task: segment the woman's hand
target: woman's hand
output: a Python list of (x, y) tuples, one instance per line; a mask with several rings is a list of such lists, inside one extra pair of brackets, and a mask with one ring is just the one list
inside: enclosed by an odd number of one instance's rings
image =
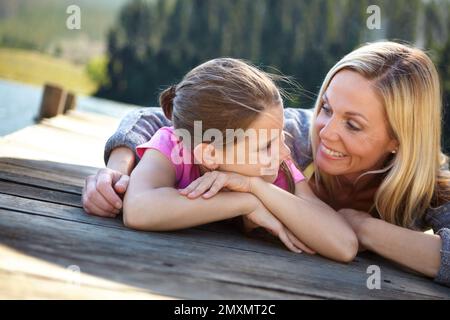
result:
[(122, 199), (119, 197), (124, 194), (127, 189), (129, 180), (129, 176), (117, 171), (106, 168), (99, 170), (96, 175), (88, 176), (85, 181), (85, 186), (82, 193), (82, 201), (84, 210), (89, 214), (104, 217), (110, 217), (114, 218), (119, 213), (123, 205)]
[(373, 218), (369, 213), (352, 209), (342, 209), (337, 212), (341, 214), (350, 225), (354, 231), (358, 239), (359, 245), (359, 251), (365, 251), (366, 249), (362, 244), (362, 233), (363, 235), (362, 229), (365, 223), (369, 219), (373, 219)]
[(211, 198), (224, 188), (231, 191), (240, 192), (251, 192), (251, 179), (252, 178), (235, 173), (216, 171), (211, 171), (213, 172), (208, 172), (191, 183), (187, 188), (179, 190), (181, 194), (189, 198), (194, 199), (200, 196), (206, 199)]
[(279, 238), (288, 249), (294, 252), (299, 253), (305, 252), (311, 254), (315, 254), (315, 252), (309, 248), (294, 236), (281, 222), (268, 211), (262, 203), (253, 211), (249, 214), (243, 216), (244, 221), (244, 229), (248, 232), (259, 227), (261, 227), (265, 229), (274, 236)]

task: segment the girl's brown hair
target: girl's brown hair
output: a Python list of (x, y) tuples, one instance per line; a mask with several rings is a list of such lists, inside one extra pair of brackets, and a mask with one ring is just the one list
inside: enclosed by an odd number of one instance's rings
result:
[[(266, 73), (251, 65), (239, 59), (225, 58), (217, 58), (209, 61), (195, 68), (187, 74), (179, 84), (170, 87), (162, 92), (160, 96), (160, 104), (167, 118), (172, 121), (175, 129), (184, 129), (188, 131), (193, 140), (194, 136), (194, 121), (202, 121), (202, 134), (209, 129), (219, 130), (225, 138), (227, 129), (237, 130), (241, 129), (246, 130), (266, 108), (282, 104), (280, 92), (275, 83), (278, 76)], [(281, 168), (288, 179), (290, 192), (294, 193), (295, 187), (292, 176), (286, 164), (282, 163)]]

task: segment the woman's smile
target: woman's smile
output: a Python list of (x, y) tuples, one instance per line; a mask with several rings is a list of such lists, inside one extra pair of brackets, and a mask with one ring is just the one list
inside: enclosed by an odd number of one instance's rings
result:
[(332, 160), (342, 160), (348, 158), (348, 156), (347, 155), (343, 153), (327, 147), (321, 141), (319, 148), (318, 147), (319, 153), (319, 155), (321, 155), (326, 158)]

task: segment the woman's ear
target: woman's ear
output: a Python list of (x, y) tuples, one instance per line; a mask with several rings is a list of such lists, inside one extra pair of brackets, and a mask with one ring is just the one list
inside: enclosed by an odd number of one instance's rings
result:
[(397, 140), (396, 139), (392, 139), (389, 144), (388, 147), (388, 153), (396, 154), (397, 153), (399, 148), (399, 144)]
[(211, 170), (216, 170), (219, 166), (216, 156), (216, 149), (213, 144), (203, 143), (201, 143), (196, 146), (193, 151), (195, 162), (195, 164), (200, 164), (207, 168)]

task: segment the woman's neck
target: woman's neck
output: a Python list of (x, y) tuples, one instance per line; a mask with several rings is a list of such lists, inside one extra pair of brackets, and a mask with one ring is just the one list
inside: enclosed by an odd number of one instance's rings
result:
[(372, 174), (356, 179), (360, 176), (355, 177), (347, 176), (341, 176), (337, 177), (338, 181), (338, 191), (334, 194), (329, 194), (322, 183), (319, 184), (319, 190), (315, 184), (315, 179), (311, 179), (310, 184), (315, 193), (320, 199), (328, 204), (336, 210), (347, 208), (369, 212), (373, 207), (375, 195), (383, 179), (382, 175), (378, 174)]
[(356, 175), (349, 175), (337, 176), (337, 180), (339, 185), (345, 193), (355, 194), (364, 190), (375, 188), (378, 188), (381, 183), (383, 179), (383, 174), (370, 174), (364, 175), (358, 174)]

